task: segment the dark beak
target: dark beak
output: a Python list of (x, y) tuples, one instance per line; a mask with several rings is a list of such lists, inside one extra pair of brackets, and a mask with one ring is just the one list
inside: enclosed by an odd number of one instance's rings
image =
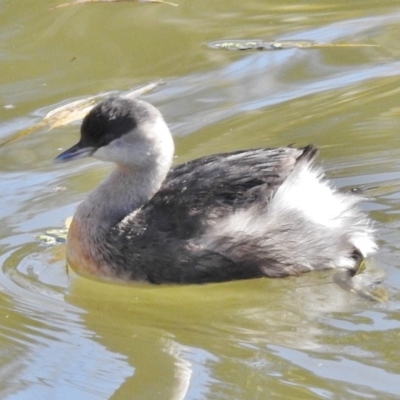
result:
[(79, 141), (78, 143), (73, 146), (67, 150), (57, 156), (54, 160), (57, 163), (61, 163), (82, 158), (87, 157), (92, 155), (96, 149), (92, 147), (83, 146)]

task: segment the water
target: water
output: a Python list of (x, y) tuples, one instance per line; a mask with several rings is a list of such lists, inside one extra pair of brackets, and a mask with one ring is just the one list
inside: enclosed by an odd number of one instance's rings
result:
[[(371, 197), (362, 206), (376, 222), (380, 253), (371, 262), (385, 272), (389, 301), (381, 305), (361, 299), (334, 285), (331, 271), (282, 280), (255, 280), (203, 286), (155, 287), (109, 285), (77, 277), (65, 269), (64, 245), (49, 246), (39, 242), (35, 236), (53, 228), (61, 228), (78, 203), (107, 174), (109, 167), (89, 159), (66, 165), (54, 165), (50, 160), (77, 140), (78, 124), (50, 130), (40, 129), (0, 150), (0, 256), (0, 392), (3, 399), (351, 399), (396, 399), (400, 397), (399, 311), (400, 153), (400, 82), (400, 8), (397, 1), (278, 2), (274, 1), (177, 1), (179, 6), (127, 3), (78, 5), (50, 10), (62, 1), (48, 0), (22, 6), (19, 1), (1, 1), (0, 141), (40, 121), (48, 111), (69, 101), (108, 91), (124, 91), (162, 78), (165, 84), (143, 97), (161, 109), (174, 134), (177, 148), (176, 163), (215, 152), (258, 146), (316, 143), (321, 149), (319, 161), (339, 188), (364, 188)], [(206, 43), (223, 39), (303, 40), (321, 43), (366, 44), (373, 46), (290, 49), (271, 52), (228, 52), (209, 49)]]

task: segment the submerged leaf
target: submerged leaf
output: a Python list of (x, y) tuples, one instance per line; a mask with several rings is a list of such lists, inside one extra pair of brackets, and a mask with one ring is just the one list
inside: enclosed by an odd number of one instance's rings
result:
[[(53, 128), (66, 125), (83, 119), (86, 114), (92, 109), (99, 99), (101, 99), (112, 94), (112, 92), (107, 92), (99, 95), (89, 96), (89, 97), (71, 102), (56, 108), (47, 113), (43, 119), (37, 123), (26, 129), (17, 133), (4, 141), (0, 143), (0, 147), (5, 145), (34, 131), (43, 128), (53, 129)], [(123, 97), (131, 98), (132, 99), (150, 91), (162, 83), (162, 81), (158, 81), (146, 85), (142, 87), (131, 90), (121, 95)]]
[(270, 51), (294, 48), (313, 48), (336, 47), (376, 47), (376, 45), (370, 44), (339, 43), (318, 43), (311, 41), (295, 41), (289, 40), (265, 42), (261, 39), (239, 40), (222, 40), (209, 42), (207, 46), (213, 49), (218, 49), (236, 51), (247, 51), (251, 50), (256, 51)]
[(36, 130), (46, 126), (47, 125), (43, 120), (39, 122), (28, 128), (18, 132), (10, 137), (4, 141), (0, 143), (0, 147), (1, 147), (11, 142), (28, 134)]
[(170, 2), (162, 0), (74, 0), (76, 1), (65, 3), (63, 3), (54, 7), (50, 8), (51, 10), (69, 6), (81, 4), (94, 3), (103, 3), (110, 2), (114, 3), (123, 2), (135, 2), (152, 3), (156, 3), (165, 4), (173, 6), (178, 6), (177, 4)]

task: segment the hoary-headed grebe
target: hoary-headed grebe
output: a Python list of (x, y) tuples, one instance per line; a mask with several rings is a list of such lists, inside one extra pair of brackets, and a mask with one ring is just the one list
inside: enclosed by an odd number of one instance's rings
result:
[(78, 273), (119, 281), (142, 281), (156, 284), (169, 283), (204, 283), (263, 277), (285, 277), (310, 271), (331, 268), (354, 270), (360, 259), (376, 250), (371, 223), (356, 205), (361, 200), (353, 194), (339, 193), (324, 180), (320, 169), (312, 167), (317, 150), (312, 146), (301, 148), (286, 147), (273, 149), (263, 148), (211, 155), (181, 164), (171, 169), (174, 147), (170, 132), (160, 112), (147, 102), (114, 96), (105, 100), (93, 108), (83, 120), (80, 142), (56, 157), (56, 161), (62, 162), (88, 156), (117, 164), (112, 172), (78, 207), (69, 231), (67, 249), (67, 261)]

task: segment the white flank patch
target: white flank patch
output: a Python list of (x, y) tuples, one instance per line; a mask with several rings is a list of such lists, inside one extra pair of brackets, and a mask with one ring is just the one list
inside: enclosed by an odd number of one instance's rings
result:
[[(312, 169), (310, 162), (298, 165), (279, 188), (265, 209), (261, 210), (256, 206), (241, 210), (217, 222), (209, 231), (208, 240), (212, 241), (215, 236), (234, 236), (241, 233), (258, 237), (280, 235), (281, 227), (290, 226), (294, 214), (300, 216), (298, 227), (292, 226), (294, 238), (298, 237), (300, 241), (308, 235), (312, 229), (310, 223), (321, 226), (326, 228), (326, 237), (321, 237), (320, 240), (325, 240), (328, 246), (334, 236), (345, 238), (365, 256), (375, 251), (377, 247), (373, 238), (373, 230), (368, 220), (358, 209), (356, 205), (361, 199), (357, 196), (339, 193), (326, 182), (322, 181), (323, 175), (319, 169)], [(335, 266), (352, 268), (354, 264), (354, 260), (350, 256), (348, 247), (345, 255), (337, 254), (336, 259), (332, 260)], [(304, 225), (300, 222), (304, 220)]]
[(342, 225), (344, 217), (348, 217), (352, 210), (352, 206), (360, 200), (355, 196), (342, 195), (330, 187), (328, 183), (321, 180), (323, 176), (321, 172), (317, 169), (311, 169), (310, 164), (304, 164), (296, 169), (285, 181), (279, 188), (271, 201), (270, 208), (272, 212), (278, 212), (278, 214), (285, 214), (285, 210), (295, 210), (302, 213), (305, 218), (317, 224), (323, 225), (329, 228), (336, 229)]

